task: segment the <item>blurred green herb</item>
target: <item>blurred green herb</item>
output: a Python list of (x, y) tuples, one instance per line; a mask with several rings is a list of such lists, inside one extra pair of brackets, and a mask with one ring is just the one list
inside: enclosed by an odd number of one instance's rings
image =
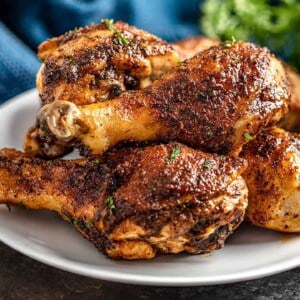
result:
[(88, 220), (85, 222), (85, 226), (88, 228), (90, 228), (92, 226), (93, 222), (93, 220)]
[(125, 37), (123, 36), (121, 32), (116, 29), (114, 23), (114, 19), (104, 19), (102, 20), (101, 20), (106, 26), (108, 30), (113, 31), (119, 43), (125, 45), (129, 43), (129, 40)]
[(300, 0), (276, 0), (271, 1), (265, 0), (205, 0), (201, 8), (202, 16), (199, 24), (204, 34), (210, 37), (219, 38), (222, 40), (230, 40), (232, 36), (240, 40), (252, 41), (261, 45), (265, 45), (273, 52), (295, 66), (300, 70)]
[(170, 161), (174, 160), (181, 152), (181, 148), (180, 148), (176, 146), (176, 147), (172, 149), (172, 151), (168, 159)]
[(107, 198), (105, 202), (107, 204), (111, 211), (116, 208), (114, 201), (114, 200), (111, 196)]
[(211, 166), (211, 162), (209, 161), (205, 161), (203, 165), (203, 166), (205, 169), (209, 169)]
[(253, 138), (249, 133), (245, 132), (244, 135), (244, 139), (248, 141), (250, 141), (254, 140), (254, 136)]

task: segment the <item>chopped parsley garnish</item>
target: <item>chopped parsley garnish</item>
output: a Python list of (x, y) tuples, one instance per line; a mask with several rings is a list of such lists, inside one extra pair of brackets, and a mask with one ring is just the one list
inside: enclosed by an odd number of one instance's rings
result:
[(105, 202), (107, 204), (111, 211), (116, 208), (113, 198), (111, 196), (107, 198)]
[(181, 148), (177, 147), (173, 148), (171, 153), (169, 157), (169, 161), (171, 161), (175, 159), (181, 152)]
[(115, 31), (115, 28), (113, 24), (114, 23), (114, 19), (105, 19), (101, 21), (106, 25), (106, 26), (108, 30)]
[(65, 216), (67, 220), (70, 224), (76, 225), (80, 222), (80, 218), (75, 218), (77, 217), (73, 218), (70, 214), (66, 215)]
[(80, 219), (78, 218), (74, 218), (72, 221), (73, 224), (76, 225), (79, 223)]
[(128, 44), (129, 42), (129, 41), (126, 37), (122, 36), (121, 32), (119, 31), (115, 31), (115, 34), (119, 42), (120, 43), (124, 45)]
[(234, 42), (235, 44), (236, 40), (234, 36), (232, 36), (231, 39), (231, 41), (226, 41), (223, 47), (226, 48), (231, 48)]
[(200, 95), (199, 91), (198, 93), (197, 91), (194, 96), (195, 99), (198, 99)]
[(85, 226), (88, 228), (90, 228), (92, 226), (93, 222), (93, 220), (88, 220), (85, 222)]
[(211, 162), (209, 161), (205, 161), (203, 165), (203, 166), (205, 169), (209, 169), (211, 166)]
[(68, 222), (72, 224), (73, 224), (73, 217), (70, 215), (65, 215), (67, 219)]
[(125, 37), (123, 36), (121, 32), (116, 29), (114, 25), (114, 19), (105, 19), (101, 21), (106, 25), (106, 26), (108, 30), (113, 31), (115, 36), (120, 44), (121, 44), (125, 45), (129, 43), (129, 40)]
[(100, 162), (100, 160), (98, 159), (96, 159), (92, 161), (96, 164), (99, 164)]
[(245, 132), (244, 135), (245, 140), (250, 141), (254, 140), (254, 136), (253, 138), (248, 132)]

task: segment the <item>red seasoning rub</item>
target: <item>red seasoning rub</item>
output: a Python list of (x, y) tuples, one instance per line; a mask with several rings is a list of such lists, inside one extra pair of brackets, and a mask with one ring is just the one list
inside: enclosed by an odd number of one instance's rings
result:
[(247, 203), (248, 191), (245, 183), (241, 176), (247, 165), (244, 159), (205, 153), (187, 147), (178, 143), (171, 143), (167, 145), (150, 146), (143, 148), (130, 148), (110, 151), (101, 158), (70, 160), (57, 160), (47, 161), (32, 157), (15, 150), (1, 150), (0, 155), (0, 204), (20, 205), (33, 209), (49, 209), (57, 212), (67, 221), (73, 224), (78, 231), (95, 245), (100, 251), (113, 258), (136, 259), (149, 259), (160, 253), (173, 253), (186, 252), (194, 254), (209, 253), (222, 247), (226, 238), (240, 223), (243, 219)]

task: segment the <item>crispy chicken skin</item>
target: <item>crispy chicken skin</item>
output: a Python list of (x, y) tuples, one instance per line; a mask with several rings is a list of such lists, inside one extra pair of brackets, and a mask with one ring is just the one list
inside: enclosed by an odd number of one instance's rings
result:
[(289, 79), (291, 91), (291, 101), (289, 107), (289, 112), (285, 116), (283, 120), (279, 125), (279, 126), (283, 128), (291, 131), (300, 132), (300, 76), (293, 68), (288, 66), (289, 65), (285, 65), (285, 71), (286, 69), (288, 79)]
[(178, 53), (181, 60), (182, 61), (189, 59), (196, 55), (198, 53), (207, 49), (208, 49), (213, 46), (220, 44), (220, 41), (215, 39), (199, 36), (193, 36), (195, 37), (190, 37), (176, 42), (172, 44), (173, 49)]
[(247, 203), (248, 190), (240, 174), (247, 168), (245, 159), (202, 153), (178, 143), (171, 143), (167, 145), (149, 146), (145, 148), (125, 148), (108, 152), (100, 159), (57, 160), (45, 161), (14, 150), (5, 149), (0, 151), (0, 204), (21, 205), (33, 209), (49, 209), (57, 212), (66, 220), (71, 222), (81, 234), (95, 245), (100, 251), (113, 258), (134, 259), (149, 259), (160, 253), (178, 253), (183, 251), (194, 254), (208, 253), (222, 247), (226, 238), (242, 222)]
[(296, 134), (289, 133), (279, 128), (271, 128), (259, 134), (255, 140), (247, 144), (241, 153), (241, 157), (247, 159), (249, 166), (243, 175), (249, 189), (249, 204), (246, 214), (248, 220), (255, 225), (269, 229), (285, 232), (300, 232), (300, 137)]
[[(289, 104), (289, 110), (282, 121), (277, 125), (289, 131), (300, 132), (300, 76), (290, 65), (283, 63), (290, 86), (291, 94), (291, 100)], [(220, 43), (220, 41), (211, 38), (203, 37), (193, 37), (178, 41), (172, 45), (179, 55), (181, 60), (189, 59), (198, 53)]]
[(38, 56), (42, 59), (43, 63), (37, 75), (37, 84), (42, 104), (47, 104), (57, 100), (63, 100), (72, 102), (78, 105), (83, 105), (97, 102), (116, 97), (123, 91), (142, 88), (148, 85), (162, 74), (177, 65), (179, 58), (177, 54), (170, 45), (153, 35), (122, 22), (112, 23), (112, 20), (105, 20), (98, 24), (76, 29), (61, 36), (47, 40), (38, 47)]
[(266, 48), (261, 48), (252, 44), (243, 42), (237, 42), (229, 45), (225, 43), (202, 52), (164, 75), (150, 86), (142, 90), (122, 94), (119, 98), (104, 102), (82, 106), (78, 106), (65, 101), (57, 101), (43, 107), (37, 117), (38, 132), (33, 136), (28, 136), (25, 144), (28, 152), (41, 155), (46, 155), (44, 149), (50, 146), (44, 138), (50, 135), (66, 145), (75, 145), (83, 150), (82, 153), (86, 155), (102, 153), (109, 148), (121, 142), (130, 141), (177, 140), (204, 151), (225, 154), (238, 154), (247, 140), (245, 133), (254, 136), (266, 126), (278, 122), (286, 112), (289, 94), (285, 73), (281, 64)]
[[(76, 29), (61, 36), (50, 39), (41, 44), (38, 49), (38, 55), (43, 62), (37, 76), (36, 82), (42, 105), (49, 104), (56, 100), (69, 101), (78, 105), (84, 105), (115, 98), (124, 91), (144, 88), (167, 71), (175, 67), (180, 60), (179, 55), (164, 41), (151, 34), (122, 22), (112, 23), (112, 20), (105, 20), (98, 24)], [(47, 157), (57, 157), (72, 151), (72, 147), (61, 143), (50, 136), (46, 135), (41, 138), (45, 146), (43, 150)], [(35, 146), (27, 141), (36, 137), (38, 129), (32, 126), (27, 133), (25, 139), (25, 150)]]

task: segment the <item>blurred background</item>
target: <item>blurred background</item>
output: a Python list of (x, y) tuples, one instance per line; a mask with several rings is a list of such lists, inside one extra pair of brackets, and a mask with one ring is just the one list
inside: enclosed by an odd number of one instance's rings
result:
[(170, 42), (190, 36), (203, 35), (224, 40), (229, 39), (233, 36), (237, 39), (250, 40), (262, 45), (266, 45), (275, 53), (300, 70), (300, 0), (294, 0), (190, 0), (60, 0), (0, 0), (0, 103), (22, 92), (35, 86), (35, 76), (40, 64), (36, 54), (37, 45), (48, 38), (59, 35), (76, 27), (84, 26), (91, 23), (99, 23), (101, 19), (111, 18), (115, 20), (120, 20), (148, 31)]

